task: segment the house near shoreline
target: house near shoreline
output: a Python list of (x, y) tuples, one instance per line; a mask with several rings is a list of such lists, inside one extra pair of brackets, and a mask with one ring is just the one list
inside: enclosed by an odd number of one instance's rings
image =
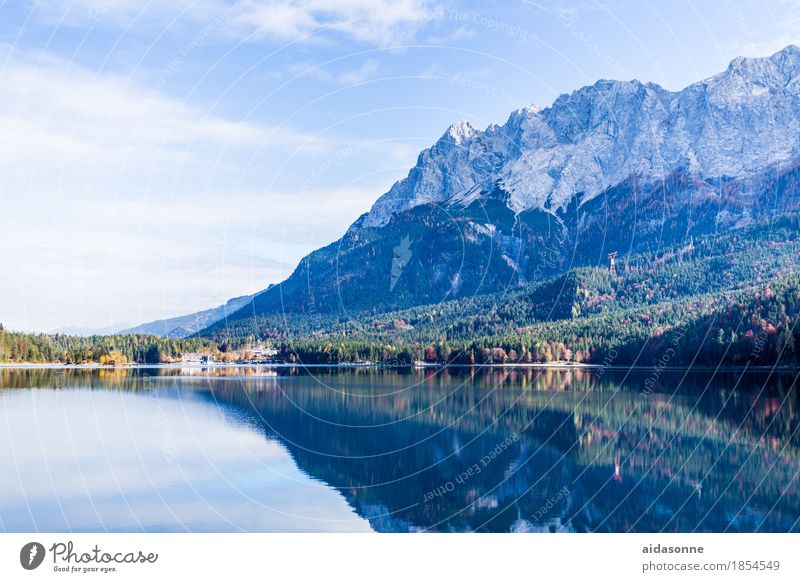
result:
[(181, 353), (180, 358), (180, 362), (184, 364), (195, 365), (209, 365), (215, 363), (214, 357), (208, 354), (198, 353)]

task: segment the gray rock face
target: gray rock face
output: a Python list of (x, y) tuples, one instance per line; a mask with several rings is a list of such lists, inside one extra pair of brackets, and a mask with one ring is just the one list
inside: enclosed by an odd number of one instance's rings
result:
[(514, 111), (503, 126), (493, 125), (481, 132), (463, 120), (452, 125), (432, 147), (423, 151), (406, 178), (398, 182), (376, 202), (359, 227), (385, 226), (393, 216), (423, 204), (470, 204), (498, 184), (508, 195), (507, 206), (516, 213), (535, 208), (553, 212), (564, 208), (579, 194), (583, 203), (634, 176), (645, 182), (663, 179), (681, 168), (702, 181), (745, 178), (796, 160), (800, 152), (800, 48), (792, 45), (767, 58), (736, 58), (724, 72), (672, 93), (655, 84), (632, 81), (601, 81), (556, 99), (552, 106), (543, 110), (532, 107)]

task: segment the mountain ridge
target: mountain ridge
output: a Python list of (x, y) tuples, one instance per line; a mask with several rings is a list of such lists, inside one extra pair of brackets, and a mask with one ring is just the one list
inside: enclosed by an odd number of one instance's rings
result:
[[(391, 310), (474, 294), (491, 293), (543, 280), (576, 266), (606, 264), (608, 252), (630, 253), (656, 249), (692, 237), (736, 228), (800, 208), (800, 48), (792, 45), (766, 58), (735, 58), (726, 70), (673, 93), (651, 82), (602, 80), (557, 98), (549, 108), (526, 107), (512, 112), (505, 124), (477, 130), (464, 120), (452, 124), (438, 141), (420, 153), (416, 165), (349, 227), (341, 239), (304, 257), (288, 279), (253, 296), (253, 300), (227, 318), (232, 321), (268, 313), (340, 313), (343, 318), (353, 309)], [(403, 249), (402, 265), (397, 262), (397, 248)]]
[[(420, 204), (467, 200), (498, 179), (511, 195), (510, 205), (516, 213), (533, 208), (563, 208), (580, 192), (587, 200), (635, 173), (658, 179), (685, 164), (705, 178), (739, 177), (765, 168), (770, 163), (791, 161), (800, 151), (798, 112), (800, 48), (793, 44), (766, 58), (735, 58), (726, 70), (674, 92), (649, 82), (604, 80), (557, 97), (549, 108), (526, 107), (513, 112), (503, 126), (492, 124), (481, 132), (462, 119), (450, 126), (435, 144), (421, 153), (414, 168), (375, 203), (361, 226), (384, 226), (392, 215)], [(792, 148), (788, 150), (772, 135), (752, 142), (746, 128), (754, 119), (735, 118), (740, 104), (751, 114), (762, 108), (771, 113), (776, 132), (780, 121), (786, 125), (780, 134)], [(649, 124), (653, 134), (649, 141), (641, 128)], [(707, 105), (709, 114), (703, 117), (700, 105)], [(758, 152), (766, 149), (770, 154), (759, 156)], [(789, 95), (792, 100), (777, 99)]]
[(144, 323), (115, 332), (119, 334), (136, 334), (155, 335), (168, 338), (186, 338), (234, 313), (252, 301), (252, 296), (241, 296), (229, 300), (225, 303), (216, 307), (185, 315), (162, 319)]

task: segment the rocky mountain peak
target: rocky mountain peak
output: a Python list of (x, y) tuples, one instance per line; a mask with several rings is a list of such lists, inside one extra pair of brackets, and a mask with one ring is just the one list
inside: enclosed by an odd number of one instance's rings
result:
[(735, 58), (725, 71), (675, 92), (641, 81), (602, 80), (557, 98), (551, 107), (541, 110), (533, 106), (513, 111), (504, 126), (492, 125), (482, 132), (465, 121), (456, 121), (433, 147), (421, 153), (416, 166), (377, 201), (362, 223), (366, 227), (385, 226), (394, 214), (427, 203), (445, 204), (470, 202), (491, 191), (498, 182), (508, 192), (508, 206), (515, 212), (536, 208), (551, 211), (565, 207), (579, 194), (583, 202), (635, 175), (645, 181), (662, 179), (680, 168), (704, 178), (737, 178), (761, 172), (770, 167), (784, 164), (800, 155), (800, 48), (792, 45), (766, 58)]
[(459, 120), (452, 124), (447, 130), (441, 139), (451, 141), (457, 145), (462, 145), (478, 131), (465, 120)]

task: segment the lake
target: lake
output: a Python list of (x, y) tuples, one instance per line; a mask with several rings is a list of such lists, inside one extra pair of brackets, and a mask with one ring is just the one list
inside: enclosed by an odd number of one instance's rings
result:
[(140, 531), (503, 532), (742, 532), (800, 531), (800, 412), (795, 373), (580, 369), (456, 368), (419, 370), (245, 367), (241, 368), (1, 369), (0, 380), (0, 532)]

